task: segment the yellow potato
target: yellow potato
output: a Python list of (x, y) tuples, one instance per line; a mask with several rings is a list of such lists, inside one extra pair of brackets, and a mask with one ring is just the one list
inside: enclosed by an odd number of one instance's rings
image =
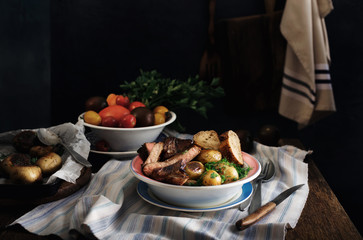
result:
[(209, 170), (205, 172), (202, 177), (202, 185), (207, 186), (221, 185), (221, 181), (222, 182), (220, 175), (215, 171), (213, 170)]
[(184, 169), (187, 174), (188, 175), (190, 179), (197, 179), (204, 173), (205, 169), (204, 165), (201, 162), (197, 161), (192, 161), (187, 163), (185, 169)]
[(18, 182), (26, 184), (30, 184), (41, 180), (42, 179), (42, 175), (41, 170), (38, 166), (17, 166), (12, 168), (14, 168), (10, 177), (14, 182)]
[(237, 171), (234, 167), (230, 166), (223, 168), (220, 173), (220, 174), (225, 176), (225, 179), (224, 184), (228, 183), (233, 182), (239, 179), (239, 176)]
[(200, 154), (196, 157), (196, 160), (202, 162), (204, 164), (210, 162), (217, 162), (221, 160), (222, 158), (222, 153), (217, 150), (210, 150), (212, 149), (207, 150), (203, 149), (205, 150), (201, 150)]
[(51, 152), (37, 160), (35, 164), (41, 168), (43, 174), (48, 175), (49, 175), (55, 172), (59, 169), (60, 169), (62, 165), (62, 161), (60, 156), (57, 154), (53, 152)]

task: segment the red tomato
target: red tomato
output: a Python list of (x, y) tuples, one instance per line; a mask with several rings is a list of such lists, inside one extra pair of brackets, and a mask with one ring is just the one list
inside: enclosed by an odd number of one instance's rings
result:
[(128, 97), (127, 96), (119, 95), (118, 95), (116, 99), (116, 104), (119, 105), (123, 106), (127, 108), (129, 106), (130, 102)]
[(131, 103), (130, 103), (129, 107), (127, 108), (131, 111), (136, 108), (139, 107), (146, 107), (145, 104), (139, 101), (135, 101)]
[(103, 119), (109, 116), (110, 116), (116, 119), (118, 123), (119, 122), (120, 122), (122, 118), (123, 117), (128, 114), (130, 114), (130, 111), (126, 108), (122, 106), (118, 105), (112, 105), (102, 109), (99, 113), (99, 114), (101, 117)]
[(136, 117), (134, 115), (130, 114), (128, 114), (123, 117), (121, 121), (122, 127), (129, 128), (133, 128), (136, 124)]
[(102, 118), (101, 125), (107, 127), (116, 127), (118, 126), (118, 122), (115, 118), (111, 116), (106, 116), (108, 117)]

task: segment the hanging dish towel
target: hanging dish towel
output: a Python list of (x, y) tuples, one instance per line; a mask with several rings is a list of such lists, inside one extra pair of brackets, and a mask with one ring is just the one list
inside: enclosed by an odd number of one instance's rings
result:
[(333, 8), (331, 0), (290, 0), (286, 2), (281, 22), (281, 31), (287, 42), (283, 80), (279, 108), (279, 114), (297, 122), (300, 129), (336, 111), (329, 69), (330, 59), (329, 46), (324, 19), (326, 15), (330, 13)]

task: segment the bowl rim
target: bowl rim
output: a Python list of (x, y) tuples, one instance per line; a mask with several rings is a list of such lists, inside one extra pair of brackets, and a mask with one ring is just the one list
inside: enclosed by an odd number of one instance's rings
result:
[(168, 112), (171, 113), (171, 118), (166, 122), (161, 124), (144, 127), (125, 128), (108, 127), (102, 126), (93, 125), (85, 122), (83, 118), (85, 112), (79, 115), (78, 120), (82, 120), (84, 125), (85, 126), (96, 129), (104, 130), (123, 131), (131, 131), (146, 130), (150, 130), (164, 127), (170, 124), (176, 120), (176, 115), (174, 112), (170, 111)]
[(139, 175), (141, 174), (137, 173), (133, 167), (133, 163), (136, 162), (137, 158), (138, 158), (142, 159), (138, 155), (131, 160), (130, 165), (130, 170), (134, 175), (135, 177), (144, 182), (153, 186), (163, 187), (166, 188), (170, 189), (189, 190), (211, 190), (224, 189), (231, 188), (243, 185), (245, 183), (253, 181), (260, 174), (261, 170), (261, 165), (259, 161), (254, 157), (251, 155), (247, 153), (242, 151), (242, 154), (247, 155), (249, 159), (253, 161), (254, 165), (257, 165), (257, 170), (250, 176), (246, 176), (246, 177), (239, 180), (231, 183), (214, 186), (193, 186), (175, 185), (157, 181), (144, 175)]

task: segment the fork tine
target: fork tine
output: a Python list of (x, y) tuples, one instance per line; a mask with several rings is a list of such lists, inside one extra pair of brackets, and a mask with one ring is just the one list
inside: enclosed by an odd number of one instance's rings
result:
[(260, 174), (260, 178), (262, 178), (267, 174), (270, 164), (271, 163), (267, 162), (262, 164), (261, 163), (262, 170)]
[(258, 177), (259, 178), (260, 178), (264, 177), (265, 173), (265, 169), (266, 163), (261, 162), (261, 171)]
[(264, 172), (265, 172), (266, 175), (270, 167), (270, 162), (268, 161), (265, 166)]

